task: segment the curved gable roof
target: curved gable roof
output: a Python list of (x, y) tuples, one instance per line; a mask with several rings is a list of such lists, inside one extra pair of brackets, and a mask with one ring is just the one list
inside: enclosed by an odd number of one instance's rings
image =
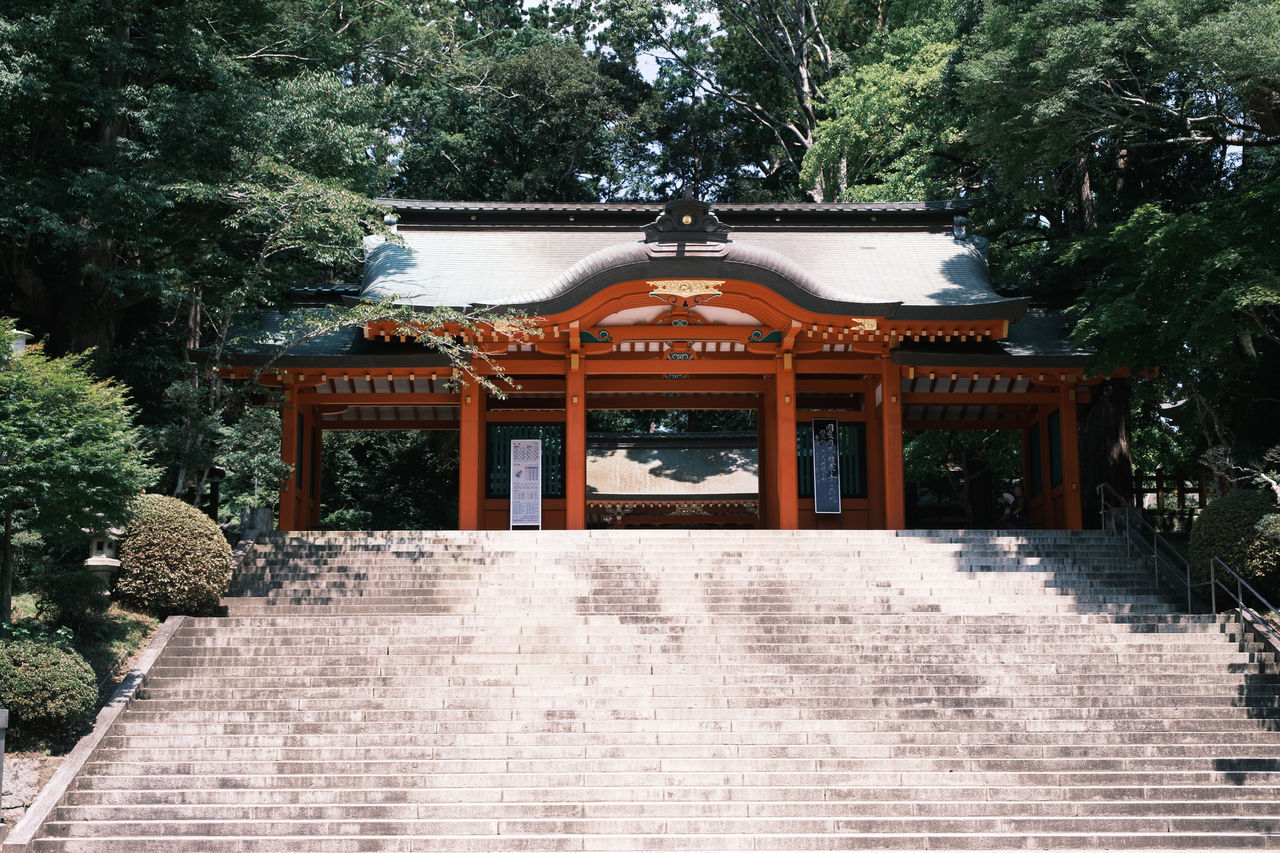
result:
[(404, 246), (382, 242), (367, 253), (363, 297), (386, 298), (421, 307), (487, 305), (516, 307), (529, 313), (548, 314), (563, 312), (602, 288), (627, 280), (683, 277), (741, 279), (759, 282), (796, 304), (820, 312), (895, 317), (967, 316), (1018, 317), (1025, 313), (1025, 301), (1002, 299), (992, 290), (985, 259), (974, 241), (957, 241), (942, 227), (892, 228), (827, 221), (795, 227), (754, 225), (733, 231), (728, 242), (641, 242), (639, 229), (596, 220), (576, 228), (563, 223), (433, 224), (401, 228)]

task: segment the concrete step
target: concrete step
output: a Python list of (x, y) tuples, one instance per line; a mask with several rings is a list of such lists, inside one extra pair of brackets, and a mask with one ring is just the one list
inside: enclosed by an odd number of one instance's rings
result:
[(36, 847), (41, 851), (208, 850), (212, 851), (746, 849), (1235, 849), (1280, 844), (1280, 669), (1276, 654), (1230, 617), (1183, 615), (1141, 560), (1108, 535), (1067, 533), (610, 531), (498, 533), (291, 534), (268, 537), (236, 580), (228, 617), (191, 620), (174, 638), (131, 705), (94, 753)]
[[(1227, 784), (1196, 786), (1191, 785), (1097, 786), (917, 786), (883, 785), (860, 787), (793, 786), (772, 788), (756, 786), (593, 788), (514, 788), (492, 789), (408, 786), (374, 785), (365, 788), (311, 787), (255, 789), (252, 805), (321, 806), (414, 804), (428, 812), (439, 808), (456, 812), (457, 807), (498, 809), (556, 805), (603, 811), (661, 811), (673, 802), (701, 807), (785, 809), (787, 803), (810, 803), (838, 809), (849, 803), (878, 803), (901, 807), (904, 802), (963, 803), (974, 809), (1001, 807), (1003, 803), (1089, 804), (1099, 810), (1148, 807), (1151, 803), (1178, 804), (1178, 813), (1190, 814), (1202, 809), (1232, 812), (1254, 808), (1260, 802), (1280, 800), (1280, 787), (1263, 785), (1244, 787)], [(73, 790), (68, 796), (68, 806), (149, 809), (179, 806), (210, 808), (221, 806), (246, 807), (244, 791), (232, 788), (173, 787), (147, 789), (148, 802), (136, 805), (141, 790), (108, 788)]]

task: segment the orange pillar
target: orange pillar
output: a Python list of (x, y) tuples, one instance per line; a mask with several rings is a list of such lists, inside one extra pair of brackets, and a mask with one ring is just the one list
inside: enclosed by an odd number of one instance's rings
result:
[(470, 384), (463, 387), (460, 392), (459, 479), (458, 525), (461, 530), (483, 530), (484, 466), (484, 419), (485, 391), (477, 385)]
[(777, 506), (777, 529), (790, 530), (799, 527), (798, 496), (798, 471), (797, 466), (795, 376), (792, 353), (784, 353), (778, 363), (775, 381), (774, 397), (773, 440), (776, 463), (773, 492)]
[(776, 407), (775, 378), (771, 377), (766, 380), (758, 415), (758, 466), (760, 473), (758, 488), (761, 503), (760, 508), (760, 523), (763, 529), (778, 529), (778, 517), (776, 493), (777, 465), (776, 426)]
[(279, 506), (278, 528), (282, 531), (298, 530), (300, 526), (298, 508), (301, 498), (302, 473), (299, 463), (299, 446), (301, 438), (300, 417), (299, 407), (296, 402), (296, 391), (291, 385), (285, 389), (286, 401), (281, 408), (281, 460), (291, 468), (282, 485)]
[(565, 527), (570, 530), (580, 530), (586, 528), (586, 412), (585, 375), (581, 367), (579, 354), (571, 353), (566, 376), (565, 422), (565, 494), (566, 504)]
[(1056, 529), (1058, 522), (1053, 492), (1051, 457), (1053, 452), (1048, 420), (1048, 411), (1046, 407), (1040, 405), (1037, 409), (1037, 426), (1040, 435), (1041, 451), (1039, 463), (1040, 464), (1043, 525), (1044, 529)]
[(901, 368), (887, 356), (882, 359), (882, 380), (881, 391), (884, 485), (885, 529), (899, 530), (905, 528), (905, 510), (901, 388)]
[(1083, 527), (1082, 504), (1082, 496), (1080, 492), (1080, 478), (1078, 420), (1075, 389), (1073, 385), (1064, 385), (1060, 393), (1060, 433), (1063, 476), (1064, 528), (1071, 530), (1079, 530)]
[(876, 450), (883, 447), (883, 436), (882, 411), (875, 402), (876, 383), (873, 379), (868, 385), (865, 395), (867, 412), (866, 425), (866, 474), (867, 494), (870, 504), (868, 522), (868, 526), (882, 528), (886, 526), (885, 513), (886, 497), (884, 493), (886, 480), (884, 469), (884, 454)]
[(310, 512), (308, 520), (308, 527), (315, 530), (319, 527), (321, 515), (321, 498), (323, 447), (323, 436), (324, 432), (320, 424), (320, 417), (312, 407), (311, 422), (312, 450), (310, 462), (311, 487), (310, 492)]
[(313, 481), (314, 475), (315, 440), (313, 424), (313, 407), (300, 405), (298, 409), (299, 418), (297, 458), (298, 462), (296, 482), (299, 496), (295, 518), (298, 529), (310, 529), (314, 502)]
[(1028, 518), (1030, 518), (1031, 487), (1032, 473), (1031, 467), (1032, 463), (1031, 454), (1030, 426), (1025, 425), (1020, 429), (1021, 439), (1021, 459), (1022, 465), (1021, 484), (1023, 488), (1024, 499), (1027, 509)]
[(771, 529), (777, 521), (771, 517), (772, 476), (774, 469), (774, 463), (772, 457), (773, 443), (771, 437), (771, 410), (767, 402), (773, 397), (770, 390), (767, 386), (761, 396), (756, 410), (757, 418), (757, 466), (758, 526), (763, 529)]

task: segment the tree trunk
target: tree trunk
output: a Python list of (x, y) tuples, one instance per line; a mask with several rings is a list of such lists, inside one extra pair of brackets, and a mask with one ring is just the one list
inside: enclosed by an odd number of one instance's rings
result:
[(0, 535), (0, 625), (9, 625), (11, 620), (13, 575), (12, 538), (12, 514), (7, 512), (4, 514), (3, 531)]
[(1126, 500), (1131, 500), (1133, 478), (1129, 434), (1130, 389), (1128, 379), (1110, 379), (1093, 388), (1093, 400), (1079, 422), (1079, 449), (1082, 508), (1086, 527), (1098, 527), (1100, 506), (1097, 492), (1099, 485), (1104, 483)]
[(1080, 220), (1082, 232), (1092, 232), (1096, 227), (1097, 221), (1088, 162), (1088, 154), (1081, 150), (1076, 156), (1077, 188)]
[(992, 480), (989, 468), (980, 457), (965, 454), (964, 461), (966, 484), (966, 496), (967, 508), (966, 515), (969, 527), (979, 529), (991, 528), (996, 521), (992, 499)]

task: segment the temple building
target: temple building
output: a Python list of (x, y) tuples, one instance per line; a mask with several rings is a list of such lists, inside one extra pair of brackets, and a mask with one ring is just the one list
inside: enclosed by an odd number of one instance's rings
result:
[[(282, 457), (295, 469), (280, 495), (279, 526), (284, 530), (313, 528), (319, 521), (322, 432), (355, 429), (453, 429), (459, 432), (459, 528), (505, 528), (515, 521), (512, 488), (523, 488), (511, 459), (512, 443), (536, 441), (533, 498), (543, 528), (570, 529), (623, 521), (707, 517), (767, 528), (902, 528), (905, 524), (903, 430), (1007, 429), (1020, 431), (1029, 523), (1037, 527), (1074, 529), (1083, 525), (1077, 419), (1096, 379), (1084, 372), (1089, 357), (1067, 342), (1061, 322), (1029, 313), (1029, 300), (1002, 298), (991, 286), (983, 241), (966, 234), (968, 202), (710, 205), (687, 198), (661, 204), (468, 203), (390, 200), (400, 241), (384, 241), (369, 249), (359, 299), (382, 299), (428, 311), (436, 306), (503, 309), (530, 320), (523, 325), (497, 321), (456, 332), (477, 355), (471, 368), (482, 375), (501, 367), (503, 396), (456, 377), (451, 361), (384, 320), (312, 341), (277, 359), (259, 380), (284, 386)], [(756, 413), (757, 439), (719, 450), (749, 459), (755, 480), (704, 470), (716, 454), (701, 452), (698, 476), (672, 476), (661, 490), (632, 480), (617, 459), (641, 459), (657, 438), (634, 437), (629, 447), (602, 447), (588, 438), (587, 411), (596, 410), (748, 410)], [(248, 376), (264, 363), (264, 355), (241, 354), (234, 370)], [(719, 482), (712, 494), (681, 483)]]

